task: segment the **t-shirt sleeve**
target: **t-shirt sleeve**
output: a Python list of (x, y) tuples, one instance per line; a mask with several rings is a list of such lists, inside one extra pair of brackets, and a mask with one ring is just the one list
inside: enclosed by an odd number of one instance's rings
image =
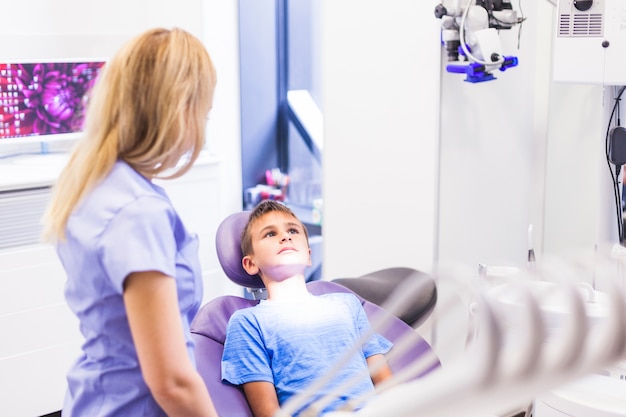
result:
[(118, 291), (122, 293), (125, 278), (132, 272), (147, 271), (160, 271), (166, 275), (174, 277), (176, 272), (176, 244), (174, 234), (174, 222), (173, 209), (167, 200), (156, 197), (140, 197), (125, 207), (112, 219), (100, 238), (99, 246), (102, 266)]
[(253, 314), (247, 309), (235, 312), (229, 321), (221, 364), (222, 380), (235, 385), (256, 381), (262, 381), (274, 384), (273, 374), (271, 368), (271, 360), (263, 342), (263, 338)]
[[(393, 346), (393, 343), (378, 333), (374, 333), (370, 338), (363, 346), (362, 350), (366, 358), (376, 354), (383, 354), (388, 352)], [(371, 327), (366, 313), (360, 302), (356, 297), (352, 296), (351, 298), (354, 311), (355, 309), (355, 320), (358, 327), (359, 334), (362, 335), (371, 331)]]

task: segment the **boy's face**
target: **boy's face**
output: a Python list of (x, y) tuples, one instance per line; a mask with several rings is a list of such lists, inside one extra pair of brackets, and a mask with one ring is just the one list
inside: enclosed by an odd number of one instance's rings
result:
[(252, 275), (259, 273), (265, 279), (280, 281), (302, 273), (306, 267), (311, 265), (310, 250), (304, 228), (299, 220), (285, 213), (276, 211), (265, 214), (256, 220), (252, 225), (250, 231), (253, 253), (244, 257), (242, 263), (245, 270)]

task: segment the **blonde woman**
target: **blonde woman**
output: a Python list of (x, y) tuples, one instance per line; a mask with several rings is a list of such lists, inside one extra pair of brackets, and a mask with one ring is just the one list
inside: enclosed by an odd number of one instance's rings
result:
[(183, 30), (152, 29), (132, 39), (106, 64), (94, 89), (87, 113), (85, 137), (81, 139), (56, 184), (53, 197), (44, 219), (46, 238), (56, 243), (57, 251), (67, 273), (66, 300), (78, 318), (84, 339), (81, 355), (67, 373), (68, 389), (62, 413), (66, 416), (218, 416), (205, 386), (195, 369), (189, 325), (199, 307), (203, 292), (196, 236), (186, 230), (163, 189), (151, 182), (156, 177), (174, 178), (186, 173), (203, 147), (206, 118), (212, 104), (216, 75), (209, 55), (199, 40)]

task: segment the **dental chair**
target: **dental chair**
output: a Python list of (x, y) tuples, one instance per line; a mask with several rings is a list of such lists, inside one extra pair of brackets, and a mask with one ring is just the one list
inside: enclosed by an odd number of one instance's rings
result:
[[(406, 304), (394, 314), (407, 324), (416, 329), (427, 320), (434, 309), (437, 301), (437, 289), (435, 280), (429, 275), (421, 271), (405, 267), (395, 267), (378, 270), (355, 278), (334, 278), (333, 282), (340, 284), (368, 301), (380, 306), (384, 306), (388, 296), (401, 286), (405, 289), (410, 291), (410, 294), (405, 294), (406, 298), (411, 300), (411, 304)], [(414, 285), (406, 285), (412, 280)]]
[[(203, 305), (191, 325), (192, 337), (195, 343), (195, 356), (197, 368), (208, 389), (219, 415), (230, 417), (253, 417), (241, 388), (221, 382), (221, 361), (228, 320), (236, 310), (256, 305), (260, 301), (243, 297), (227, 295), (216, 298)], [(377, 305), (356, 294), (360, 300), (372, 324), (384, 320), (385, 325), (377, 331), (394, 343), (401, 341), (402, 350), (393, 355), (395, 346), (388, 356), (388, 363), (394, 374), (425, 355), (433, 355), (430, 345), (418, 335), (413, 328), (397, 317), (390, 314)], [(243, 257), (240, 247), (240, 238), (250, 212), (244, 211), (230, 215), (219, 226), (216, 235), (216, 248), (219, 261), (227, 277), (237, 284), (245, 288), (256, 290), (265, 288), (259, 276), (249, 276), (240, 263)], [(329, 281), (314, 281), (307, 284), (309, 291), (315, 295), (336, 292), (353, 292), (347, 288), (337, 283)], [(440, 366), (440, 362), (436, 360), (418, 374), (417, 378), (427, 374)]]

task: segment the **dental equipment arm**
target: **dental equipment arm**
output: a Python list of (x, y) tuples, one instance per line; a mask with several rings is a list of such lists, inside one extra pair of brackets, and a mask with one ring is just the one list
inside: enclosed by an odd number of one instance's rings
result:
[(497, 69), (503, 71), (518, 64), (517, 57), (503, 55), (498, 31), (502, 29), (507, 30), (522, 22), (524, 18), (518, 18), (517, 13), (512, 7), (509, 0), (467, 0), (463, 8), (460, 4), (462, 0), (445, 0), (435, 8), (435, 17), (442, 20), (441, 40), (447, 52), (448, 64), (446, 68), (448, 72), (466, 74), (466, 81), (474, 83), (496, 79), (492, 72)]
[[(515, 316), (505, 313), (501, 292), (481, 291), (477, 293), (478, 331), (477, 336), (468, 349), (440, 368), (421, 378), (396, 385), (371, 398), (365, 407), (353, 413), (340, 412), (327, 414), (327, 417), (353, 416), (360, 417), (409, 417), (418, 416), (441, 417), (500, 415), (528, 405), (535, 397), (572, 381), (600, 371), (626, 358), (626, 290), (614, 260), (604, 259), (580, 266), (581, 262), (555, 262), (550, 265), (541, 264), (528, 279), (513, 283), (507, 287), (507, 294), (515, 296)], [(590, 297), (580, 284), (593, 273), (603, 278), (604, 293), (602, 314), (597, 314), (598, 293)], [(461, 292), (468, 289), (462, 282), (467, 276), (452, 277)], [(555, 295), (558, 299), (559, 320), (555, 322)]]

